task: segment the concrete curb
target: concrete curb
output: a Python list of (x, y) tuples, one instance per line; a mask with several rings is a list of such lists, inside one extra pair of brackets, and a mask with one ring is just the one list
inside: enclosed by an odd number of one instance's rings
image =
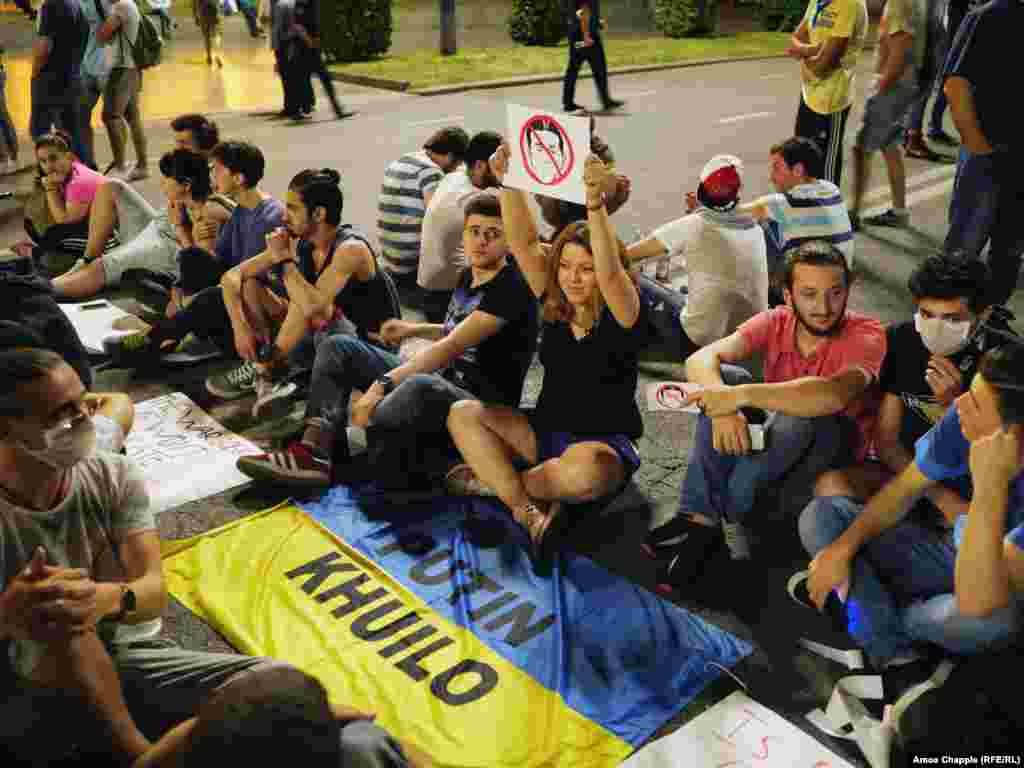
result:
[[(561, 81), (565, 73), (551, 73), (483, 81), (477, 81), (409, 90), (411, 83), (406, 81), (391, 80), (331, 71), (331, 75), (334, 80), (423, 96), (443, 95), (478, 90), (485, 90)], [(646, 65), (635, 65), (610, 69), (609, 76), (626, 74), (668, 70), (735, 62), (771, 60), (785, 58), (785, 54), (769, 54), (764, 55), (733, 57), (721, 57)], [(580, 79), (592, 78), (592, 73), (588, 70), (585, 74), (581, 72)]]

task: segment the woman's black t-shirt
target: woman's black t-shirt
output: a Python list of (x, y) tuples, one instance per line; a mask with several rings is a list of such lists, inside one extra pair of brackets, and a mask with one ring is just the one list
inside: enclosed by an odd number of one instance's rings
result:
[(638, 353), (647, 341), (648, 325), (645, 306), (641, 301), (640, 313), (632, 329), (622, 328), (607, 306), (588, 335), (576, 339), (568, 322), (544, 323), (539, 355), (544, 371), (543, 384), (535, 411), (535, 421), (545, 429), (587, 435), (623, 434), (635, 439), (643, 434), (643, 424), (636, 402), (636, 392), (638, 377)]

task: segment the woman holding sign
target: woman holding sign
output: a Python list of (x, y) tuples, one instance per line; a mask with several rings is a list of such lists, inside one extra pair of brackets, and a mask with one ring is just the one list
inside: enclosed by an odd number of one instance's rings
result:
[[(463, 400), (450, 410), (448, 428), (466, 463), (449, 473), (449, 491), (467, 493), (495, 493), (529, 534), (531, 557), (536, 573), (549, 570), (556, 530), (565, 523), (565, 503), (594, 501), (619, 491), (641, 463), (634, 441), (644, 430), (635, 399), (638, 351), (646, 341), (647, 319), (636, 287), (625, 266), (625, 248), (611, 227), (602, 190), (609, 171), (597, 157), (590, 156), (585, 167), (587, 221), (567, 225), (548, 252), (541, 245), (525, 192), (504, 188), (501, 193), (502, 214), (509, 247), (534, 295), (543, 301), (543, 334), (538, 357), (546, 370), (536, 409), (527, 411)], [(503, 145), (491, 159), (492, 172), (502, 181), (508, 169), (509, 149)], [(531, 467), (524, 472), (516, 468), (517, 459)]]

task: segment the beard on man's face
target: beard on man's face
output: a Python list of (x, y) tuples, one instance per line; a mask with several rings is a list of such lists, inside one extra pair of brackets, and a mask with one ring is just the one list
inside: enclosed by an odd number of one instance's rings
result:
[(794, 301), (792, 306), (798, 321), (803, 328), (809, 333), (814, 336), (823, 337), (833, 336), (838, 334), (841, 328), (846, 312), (847, 299), (837, 313), (834, 320), (827, 328), (822, 328), (811, 324), (805, 314)]

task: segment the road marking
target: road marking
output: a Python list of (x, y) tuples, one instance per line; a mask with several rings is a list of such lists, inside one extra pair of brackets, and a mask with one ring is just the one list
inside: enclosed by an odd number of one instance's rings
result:
[[(910, 197), (937, 189), (943, 190), (952, 185), (955, 175), (955, 166), (946, 165), (941, 167), (928, 170), (907, 179), (907, 191), (913, 190)], [(864, 203), (869, 204), (882, 200), (891, 200), (891, 190), (888, 184), (884, 184), (867, 192), (864, 197)]]
[(424, 126), (443, 123), (464, 122), (464, 115), (456, 115), (438, 119), (405, 123), (405, 125), (413, 127), (418, 126)]
[(648, 96), (656, 94), (658, 92), (655, 90), (646, 90), (648, 91), (634, 92), (628, 92), (620, 95), (625, 98), (636, 98)]
[(756, 113), (751, 113), (724, 118), (718, 120), (718, 124), (725, 124), (738, 122), (750, 119), (772, 116), (776, 115), (776, 112), (754, 112)]
[[(951, 191), (954, 185), (954, 179), (948, 179), (945, 181), (914, 192), (907, 196), (907, 208), (909, 209), (918, 204), (945, 194)], [(888, 200), (886, 204), (874, 206), (863, 211), (861, 215), (864, 218), (882, 213), (891, 208), (891, 200)]]

